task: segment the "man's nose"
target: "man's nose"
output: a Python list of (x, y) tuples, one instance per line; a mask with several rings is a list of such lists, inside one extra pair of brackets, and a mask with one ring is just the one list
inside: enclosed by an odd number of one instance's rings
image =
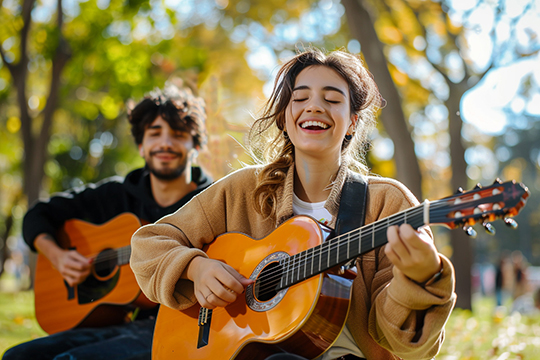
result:
[(173, 142), (172, 140), (172, 136), (169, 134), (165, 134), (167, 133), (163, 134), (162, 135), (160, 139), (161, 145), (168, 148), (171, 147), (172, 147)]

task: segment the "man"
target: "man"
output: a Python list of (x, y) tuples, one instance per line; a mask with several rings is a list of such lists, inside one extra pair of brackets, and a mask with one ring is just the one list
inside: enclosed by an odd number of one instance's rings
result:
[[(67, 284), (74, 286), (82, 283), (92, 271), (92, 261), (76, 251), (61, 248), (55, 236), (66, 220), (79, 219), (95, 224), (102, 224), (125, 212), (133, 213), (143, 222), (154, 222), (165, 215), (175, 211), (210, 184), (212, 180), (198, 167), (191, 167), (198, 150), (206, 143), (204, 100), (192, 95), (190, 90), (167, 86), (163, 91), (157, 90), (138, 103), (129, 114), (131, 130), (140, 153), (146, 163), (145, 168), (134, 170), (123, 179), (117, 177), (59, 194), (46, 201), (35, 204), (27, 213), (23, 222), (23, 236), (30, 248), (43, 254), (61, 274)], [(76, 328), (24, 343), (9, 349), (4, 355), (4, 360), (21, 359), (150, 359), (151, 353), (152, 336), (157, 308), (145, 311), (139, 311), (134, 321), (119, 325), (96, 328)]]

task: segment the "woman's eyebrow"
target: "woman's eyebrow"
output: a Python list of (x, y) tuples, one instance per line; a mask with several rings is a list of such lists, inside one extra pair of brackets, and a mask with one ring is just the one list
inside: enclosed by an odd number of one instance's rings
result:
[[(341, 89), (331, 86), (327, 86), (323, 87), (324, 92), (325, 91), (334, 91), (339, 93), (343, 95), (343, 96), (347, 96), (346, 95)], [(301, 85), (296, 87), (293, 89), (293, 92), (299, 90), (309, 90), (310, 88), (309, 86), (305, 85)]]

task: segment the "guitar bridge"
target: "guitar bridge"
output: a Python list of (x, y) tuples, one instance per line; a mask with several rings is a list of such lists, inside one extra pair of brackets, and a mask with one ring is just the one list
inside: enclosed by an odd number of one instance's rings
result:
[(200, 348), (208, 345), (210, 326), (212, 314), (212, 309), (209, 309), (202, 307), (199, 312), (198, 322), (199, 330), (197, 348)]

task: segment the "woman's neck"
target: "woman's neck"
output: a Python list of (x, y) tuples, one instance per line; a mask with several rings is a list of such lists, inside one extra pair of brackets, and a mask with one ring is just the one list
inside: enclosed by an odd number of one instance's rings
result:
[(313, 158), (301, 158), (295, 157), (295, 170), (294, 193), (302, 200), (308, 202), (318, 202), (326, 200), (330, 193), (332, 182), (334, 181), (341, 164), (341, 158), (325, 161)]

